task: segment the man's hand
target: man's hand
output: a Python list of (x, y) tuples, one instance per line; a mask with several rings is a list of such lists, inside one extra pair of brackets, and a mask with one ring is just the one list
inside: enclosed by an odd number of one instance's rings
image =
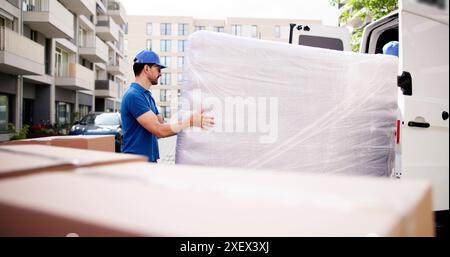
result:
[(215, 125), (214, 118), (215, 117), (206, 116), (202, 113), (198, 113), (200, 114), (195, 114), (191, 116), (190, 121), (190, 125), (194, 127), (207, 128), (213, 127)]

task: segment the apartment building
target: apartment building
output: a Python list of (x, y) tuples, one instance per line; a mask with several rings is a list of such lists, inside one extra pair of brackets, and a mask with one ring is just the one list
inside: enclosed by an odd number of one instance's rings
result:
[(306, 24), (321, 24), (321, 20), (299, 20), (277, 19), (235, 18), (228, 18), (225, 20), (201, 19), (197, 19), (187, 16), (129, 16), (125, 44), (127, 47), (129, 66), (127, 72), (127, 81), (130, 82), (134, 81), (134, 76), (132, 68), (133, 59), (137, 53), (144, 49), (149, 49), (154, 51), (160, 55), (162, 63), (169, 67), (164, 69), (158, 85), (151, 89), (153, 95), (165, 119), (177, 118), (177, 113), (181, 87), (183, 82), (183, 73), (185, 54), (189, 35), (194, 32), (200, 30), (205, 30), (230, 34), (240, 36), (266, 40), (278, 41), (287, 43), (289, 38), (289, 23)]
[(125, 84), (126, 66), (124, 47), (124, 30), (126, 22), (126, 13), (122, 4), (116, 0), (0, 0), (0, 141), (8, 139), (8, 123), (13, 123), (18, 131), (24, 124), (33, 125), (45, 123), (67, 126), (76, 119), (92, 111), (118, 111)]

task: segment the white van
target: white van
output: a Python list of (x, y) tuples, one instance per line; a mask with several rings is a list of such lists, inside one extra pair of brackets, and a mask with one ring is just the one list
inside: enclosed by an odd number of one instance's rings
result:
[[(449, 62), (449, 23), (448, 0), (435, 1), (399, 0), (399, 10), (366, 26), (364, 31), (360, 49), (361, 53), (374, 54), (381, 54), (383, 46), (390, 41), (399, 41), (399, 86), (401, 91), (399, 98), (399, 105), (400, 109), (398, 130), (399, 138), (395, 170), (392, 175), (401, 179), (419, 178), (429, 180), (433, 185), (433, 202), (436, 213), (445, 218), (448, 225), (449, 207)], [(349, 36), (348, 30), (344, 28), (336, 28), (318, 25), (298, 24), (291, 24), (290, 43), (339, 50), (350, 51)]]

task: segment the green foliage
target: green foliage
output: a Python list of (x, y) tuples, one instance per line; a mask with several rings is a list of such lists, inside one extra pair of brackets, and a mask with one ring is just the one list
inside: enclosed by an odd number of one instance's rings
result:
[[(363, 22), (367, 17), (371, 17), (372, 21), (375, 21), (387, 15), (393, 11), (398, 8), (398, 0), (347, 0), (344, 7), (342, 12), (340, 18), (341, 23), (345, 23), (351, 19), (358, 18)], [(363, 28), (356, 28), (352, 36), (352, 50), (356, 52), (359, 51)], [(344, 1), (336, 0), (329, 0), (330, 5), (335, 6)]]
[(12, 132), (12, 134), (10, 138), (11, 141), (15, 140), (19, 140), (26, 139), (29, 132), (30, 126), (28, 125), (24, 125), (20, 132), (16, 133), (16, 129), (14, 124), (10, 123), (8, 125), (8, 129), (11, 134)]

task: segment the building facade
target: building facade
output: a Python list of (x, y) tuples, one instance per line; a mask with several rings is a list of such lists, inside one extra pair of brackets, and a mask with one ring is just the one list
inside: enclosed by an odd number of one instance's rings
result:
[(191, 33), (200, 30), (205, 30), (226, 33), (239, 36), (283, 42), (288, 42), (289, 38), (290, 23), (303, 24), (321, 24), (321, 20), (299, 20), (277, 19), (233, 18), (228, 18), (224, 20), (196, 19), (192, 17), (180, 16), (165, 17), (161, 16), (129, 16), (125, 39), (127, 48), (129, 65), (127, 73), (127, 84), (135, 80), (132, 68), (133, 59), (137, 53), (144, 49), (152, 50), (159, 54), (163, 63), (169, 67), (164, 69), (158, 85), (151, 89), (153, 95), (165, 119), (177, 118), (178, 105), (183, 79), (183, 72), (185, 53), (188, 42), (188, 38)]
[(63, 126), (68, 126), (75, 120), (92, 111), (115, 111), (119, 109), (125, 83), (126, 67), (124, 44), (124, 32), (126, 21), (126, 13), (122, 4), (117, 0), (0, 0), (0, 141), (8, 140), (8, 123), (14, 124), (17, 131), (25, 125), (49, 124)]

